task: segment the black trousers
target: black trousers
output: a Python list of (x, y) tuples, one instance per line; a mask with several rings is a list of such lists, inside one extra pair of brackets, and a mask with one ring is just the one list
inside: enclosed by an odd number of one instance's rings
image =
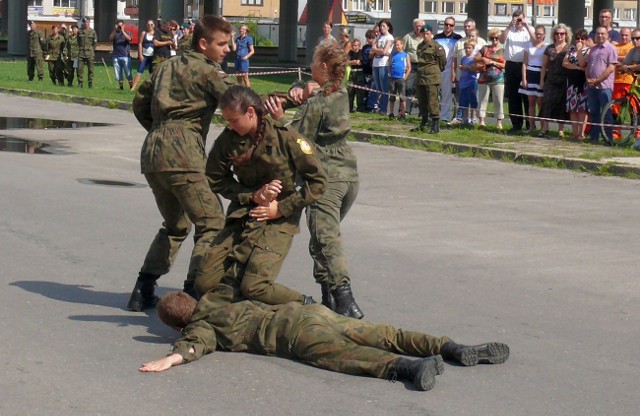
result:
[(517, 130), (522, 130), (524, 118), (522, 116), (523, 114), (528, 115), (528, 99), (523, 95), (518, 93), (518, 90), (522, 81), (522, 62), (506, 61), (505, 72), (505, 94), (508, 104), (508, 110), (513, 128)]

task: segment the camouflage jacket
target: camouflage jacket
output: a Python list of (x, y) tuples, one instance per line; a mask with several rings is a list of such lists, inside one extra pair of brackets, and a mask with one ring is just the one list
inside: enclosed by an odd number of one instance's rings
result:
[(187, 35), (189, 36), (183, 36), (178, 42), (178, 53), (180, 54), (184, 54), (188, 52), (192, 51), (191, 43), (192, 41), (192, 35)]
[(428, 42), (424, 41), (418, 45), (416, 53), (418, 57), (418, 66), (417, 81), (418, 85), (439, 85), (441, 81), (441, 73), (445, 68), (447, 60), (445, 51), (441, 44), (433, 40)]
[(47, 52), (49, 55), (49, 61), (56, 61), (62, 58), (64, 53), (65, 37), (59, 34), (55, 36), (49, 36), (47, 40)]
[[(234, 165), (230, 159), (246, 153), (252, 145), (250, 136), (241, 136), (232, 130), (226, 128), (216, 140), (207, 160), (206, 173), (213, 191), (220, 194), (231, 201), (227, 214), (227, 218), (240, 218), (246, 216), (255, 205), (251, 200), (251, 195), (263, 185), (275, 179), (281, 180), (283, 189), (278, 197), (279, 209), (283, 217), (269, 222), (282, 224), (281, 230), (295, 235), (299, 230), (299, 220), (302, 208), (319, 199), (323, 194), (327, 181), (325, 173), (312, 145), (289, 127), (276, 126), (269, 116), (265, 120), (264, 138), (255, 148), (250, 159), (244, 164)], [(297, 176), (303, 181), (297, 190)]]
[(66, 41), (65, 48), (65, 52), (67, 55), (69, 59), (77, 59), (79, 56), (79, 50), (78, 37), (77, 35), (75, 36), (67, 36)]
[(94, 58), (95, 54), (95, 49), (98, 41), (97, 36), (95, 30), (90, 28), (85, 29), (80, 27), (77, 37), (77, 41), (79, 46), (79, 51), (78, 58)]
[[(174, 343), (173, 352), (181, 355), (186, 362), (197, 360), (205, 354), (211, 353), (218, 349), (237, 352), (246, 352), (264, 355), (277, 355), (283, 357), (291, 357), (292, 338), (305, 306), (295, 302), (278, 305), (269, 305), (256, 301), (242, 300), (236, 284), (232, 283), (230, 278), (225, 277), (222, 284), (205, 294), (199, 302), (189, 325), (182, 330), (182, 337)], [(224, 284), (225, 280), (232, 284)]]
[(327, 174), (329, 182), (357, 182), (358, 178), (356, 157), (346, 140), (350, 131), (349, 118), (348, 94), (346, 89), (343, 87), (327, 95), (322, 91), (311, 97), (299, 108), (291, 123), (292, 127), (315, 145), (319, 157)]
[(39, 56), (42, 57), (43, 53), (46, 49), (46, 42), (44, 37), (44, 33), (38, 29), (36, 29), (29, 32), (29, 57), (34, 58)]
[(141, 149), (141, 165), (142, 173), (169, 171), (205, 172), (205, 143), (211, 120), (221, 96), (234, 82), (221, 71), (219, 64), (208, 60), (199, 52), (191, 52), (182, 56), (177, 56), (156, 67), (151, 77), (142, 83), (133, 101), (133, 112), (140, 123), (149, 132)]

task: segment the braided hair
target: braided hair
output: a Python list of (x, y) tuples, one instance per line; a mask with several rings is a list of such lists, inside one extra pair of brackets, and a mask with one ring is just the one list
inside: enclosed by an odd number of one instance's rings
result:
[(328, 44), (319, 45), (316, 49), (314, 55), (317, 61), (325, 63), (327, 68), (327, 74), (332, 83), (329, 87), (325, 88), (324, 93), (328, 95), (337, 90), (340, 89), (344, 78), (346, 74), (347, 62), (348, 58), (341, 45), (334, 43), (330, 43)]
[(220, 107), (229, 110), (243, 114), (247, 112), (249, 107), (253, 108), (256, 114), (258, 121), (258, 127), (255, 135), (251, 140), (251, 146), (243, 153), (239, 155), (227, 155), (232, 163), (237, 166), (247, 163), (251, 158), (253, 152), (259, 143), (263, 140), (266, 122), (265, 117), (267, 111), (259, 95), (254, 91), (244, 86), (238, 85), (233, 85), (223, 95), (220, 100)]

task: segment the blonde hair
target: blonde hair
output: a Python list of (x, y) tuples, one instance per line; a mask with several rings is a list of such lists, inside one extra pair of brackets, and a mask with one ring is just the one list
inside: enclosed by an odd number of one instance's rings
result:
[(493, 28), (488, 30), (487, 39), (489, 40), (495, 37), (499, 37), (502, 31), (498, 28)]

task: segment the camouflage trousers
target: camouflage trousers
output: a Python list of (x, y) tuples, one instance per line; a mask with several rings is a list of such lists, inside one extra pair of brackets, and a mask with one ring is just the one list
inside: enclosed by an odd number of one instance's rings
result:
[(94, 56), (89, 58), (78, 58), (78, 82), (83, 82), (84, 78), (84, 66), (87, 65), (88, 67), (87, 73), (88, 75), (88, 81), (90, 84), (93, 83), (94, 73)]
[(341, 239), (340, 222), (344, 219), (357, 197), (359, 186), (358, 182), (329, 182), (323, 195), (320, 199), (306, 208), (307, 225), (311, 236), (309, 244), (309, 251), (314, 263), (313, 275), (317, 283), (330, 282), (331, 289), (344, 284), (350, 284), (346, 257)]
[(64, 85), (64, 70), (65, 66), (64, 62), (60, 59), (48, 62), (48, 69), (50, 78), (53, 83), (60, 85)]
[(67, 81), (68, 86), (72, 86), (75, 76), (76, 73), (78, 73), (78, 77), (79, 79), (79, 74), (78, 69), (76, 66), (74, 69), (74, 65), (77, 60), (77, 58), (75, 59), (70, 59), (65, 62), (65, 74)]
[(44, 76), (44, 59), (40, 54), (36, 57), (27, 57), (27, 68), (28, 78), (30, 81), (34, 79), (36, 69), (37, 73), (38, 80), (43, 80)]
[(439, 87), (439, 85), (416, 85), (416, 91), (419, 103), (420, 114), (422, 118), (423, 125), (429, 118), (434, 119), (440, 119)]
[(162, 227), (158, 232), (149, 249), (140, 273), (160, 276), (169, 272), (182, 243), (187, 237), (193, 225), (195, 226), (194, 245), (186, 280), (192, 283), (195, 279), (203, 256), (209, 246), (224, 225), (224, 215), (221, 202), (211, 190), (206, 177), (204, 173), (190, 172), (158, 172), (144, 174), (155, 197), (156, 203), (164, 221)]
[(303, 294), (275, 282), (283, 262), (291, 246), (293, 235), (282, 231), (280, 225), (276, 222), (258, 222), (252, 219), (240, 218), (228, 218), (224, 229), (215, 239), (205, 252), (200, 269), (195, 282), (197, 293), (201, 295), (217, 286), (225, 275), (239, 282), (242, 295), (247, 299), (260, 301), (264, 303), (273, 305), (291, 302), (303, 302)]
[(436, 337), (423, 333), (399, 329), (387, 324), (375, 324), (360, 320), (349, 318), (335, 313), (322, 305), (315, 304), (303, 306), (303, 311), (288, 340), (291, 345), (291, 353), (293, 357), (314, 366), (342, 373), (360, 375), (369, 375), (380, 378), (384, 378), (393, 362), (403, 355), (423, 357), (439, 354), (442, 345), (451, 340), (446, 337)]

